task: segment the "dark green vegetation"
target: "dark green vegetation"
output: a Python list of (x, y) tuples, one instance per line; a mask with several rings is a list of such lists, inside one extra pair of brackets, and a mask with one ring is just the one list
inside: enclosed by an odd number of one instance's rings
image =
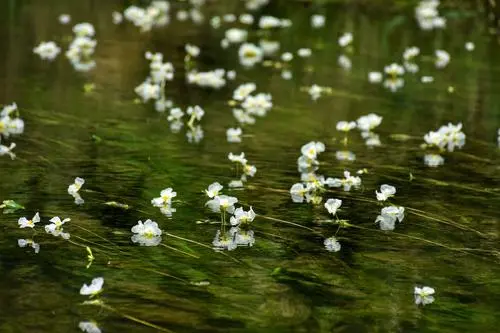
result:
[[(292, 19), (293, 26), (277, 33), (283, 50), (313, 47), (312, 72), (306, 72), (297, 64), (292, 81), (283, 81), (278, 73), (262, 67), (244, 71), (239, 67), (235, 50), (221, 51), (218, 45), (223, 32), (176, 21), (166, 28), (141, 35), (129, 22), (117, 27), (111, 23), (111, 11), (124, 9), (124, 1), (49, 1), (2, 1), (0, 3), (0, 105), (16, 101), (27, 126), (24, 135), (16, 138), (18, 159), (0, 158), (0, 200), (13, 199), (27, 209), (0, 216), (0, 332), (77, 332), (78, 321), (95, 319), (104, 332), (158, 332), (151, 324), (176, 332), (496, 332), (499, 324), (500, 288), (498, 206), (500, 202), (497, 132), (500, 122), (500, 49), (485, 17), (476, 7), (450, 3), (441, 10), (450, 22), (444, 31), (421, 32), (413, 19), (413, 3), (400, 1), (391, 8), (388, 1), (365, 1), (365, 5), (331, 4), (320, 7), (282, 0), (264, 10), (269, 14)], [(204, 209), (203, 189), (216, 180), (226, 185), (234, 174), (226, 153), (244, 151), (259, 170), (245, 190), (229, 192), (260, 214), (254, 222), (255, 246), (224, 253), (213, 252), (210, 245), (219, 225), (199, 222), (215, 216)], [(355, 226), (340, 231), (341, 252), (332, 254), (323, 249), (323, 239), (334, 234), (337, 226), (318, 222), (328, 217), (325, 208), (292, 203), (287, 189), (300, 179), (295, 167), (301, 145), (312, 140), (323, 141), (328, 150), (320, 156), (322, 174), (339, 177), (343, 170), (369, 169), (363, 177), (363, 189), (350, 192), (332, 191), (324, 195), (344, 200), (340, 216)], [(199, 104), (207, 111), (202, 123), (206, 138), (199, 144), (189, 144), (183, 134), (171, 134), (165, 116), (155, 112), (152, 105), (135, 105), (133, 89), (147, 75), (147, 63), (143, 56), (146, 50), (161, 52), (176, 66), (176, 78), (166, 92), (180, 107)], [(42, 40), (64, 41), (72, 26), (61, 26), (56, 19), (60, 13), (72, 14), (72, 23), (87, 21), (97, 26), (97, 69), (87, 74), (75, 73), (62, 53), (53, 63), (43, 62), (31, 51)], [(452, 54), (449, 67), (438, 71), (425, 57), (419, 74), (435, 76), (435, 83), (423, 86), (418, 77), (407, 76), (405, 88), (394, 94), (367, 82), (367, 73), (399, 59), (404, 49), (416, 44), (426, 56), (441, 48)], [(227, 102), (236, 84), (253, 80), (260, 91), (272, 93), (275, 108), (248, 131), (241, 145), (226, 143), (224, 130), (236, 125)], [(221, 67), (238, 70), (237, 82), (219, 91), (207, 91), (184, 84), (182, 65), (185, 42), (202, 48), (201, 69)], [(445, 155), (445, 165), (434, 170), (423, 166), (422, 135), (448, 122), (463, 122), (468, 141), (463, 150)], [(369, 150), (355, 132), (348, 147), (358, 156), (356, 162), (336, 162), (335, 151), (341, 147), (335, 125), (338, 120), (353, 120), (372, 111), (385, 118), (377, 130), (384, 146)], [(374, 192), (382, 182), (392, 184), (399, 190), (394, 202), (407, 208), (407, 216), (394, 232), (381, 232), (374, 223), (379, 209)], [(72, 217), (65, 231), (71, 232), (70, 242), (45, 234), (40, 225), (36, 234), (16, 228), (19, 216), (31, 217), (38, 210), (46, 222), (51, 216)], [(165, 233), (162, 246), (147, 248), (131, 244), (130, 227), (147, 218), (157, 221)], [(81, 305), (80, 286), (98, 275), (105, 278), (103, 297), (109, 309)], [(346, 31), (354, 32), (353, 70), (347, 73), (337, 66), (337, 36)], [(168, 219), (149, 203), (165, 187), (173, 187), (178, 194), (173, 217)], [(436, 301), (423, 309), (414, 305), (413, 286), (422, 284), (436, 288)], [(77, 175), (87, 180), (81, 194), (87, 203), (77, 207), (65, 190)], [(301, 88), (314, 83), (332, 87), (333, 93), (313, 103)], [(207, 7), (207, 15), (241, 11), (236, 1), (222, 1)], [(318, 12), (327, 14), (327, 27), (313, 32), (309, 27), (309, 15)], [(17, 246), (17, 238), (32, 238), (41, 245), (40, 254)], [(86, 246), (91, 248), (96, 259), (87, 270)], [(475, 41), (476, 50), (470, 54), (463, 49), (465, 41)], [(111, 201), (130, 205), (129, 210), (104, 204)], [(92, 81), (97, 88), (85, 94), (83, 85)], [(406, 141), (395, 140), (393, 134), (409, 135)], [(452, 95), (446, 90), (450, 85), (456, 88)]]

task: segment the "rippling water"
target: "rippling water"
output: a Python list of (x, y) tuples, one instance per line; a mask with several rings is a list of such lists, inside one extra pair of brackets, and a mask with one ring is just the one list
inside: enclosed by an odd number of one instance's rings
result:
[[(450, 3), (440, 9), (449, 21), (445, 30), (421, 32), (413, 16), (414, 3), (387, 6), (381, 3), (311, 5), (304, 2), (274, 1), (256, 13), (291, 18), (293, 26), (273, 33), (285, 52), (308, 46), (314, 50), (310, 59), (294, 59), (292, 80), (283, 80), (279, 71), (263, 65), (244, 70), (238, 63), (236, 47), (223, 50), (219, 46), (224, 30), (172, 19), (171, 25), (142, 34), (131, 24), (113, 25), (111, 11), (122, 11), (129, 1), (70, 1), (3, 1), (0, 5), (0, 105), (16, 101), (26, 125), (24, 134), (15, 138), (17, 159), (0, 158), (0, 200), (13, 199), (26, 209), (0, 216), (0, 332), (76, 332), (80, 321), (95, 320), (103, 332), (453, 332), (495, 332), (499, 323), (498, 205), (500, 201), (498, 155), (500, 53), (498, 42), (478, 8)], [(326, 146), (318, 172), (333, 177), (365, 168), (360, 189), (345, 192), (331, 188), (322, 197), (344, 200), (339, 216), (353, 225), (336, 233), (343, 248), (338, 253), (326, 252), (322, 241), (338, 231), (323, 206), (293, 203), (288, 189), (300, 179), (296, 163), (302, 144), (321, 140)], [(184, 133), (171, 133), (165, 114), (155, 112), (153, 106), (134, 103), (134, 88), (144, 80), (149, 68), (143, 54), (147, 51), (161, 52), (176, 68), (176, 79), (168, 85), (168, 95), (179, 107), (200, 104), (206, 113), (201, 123), (205, 136), (199, 144), (188, 143)], [(224, 252), (213, 251), (212, 242), (219, 228), (218, 217), (205, 209), (203, 190), (215, 180), (224, 184), (228, 193), (259, 214), (252, 225), (256, 244)], [(97, 30), (96, 68), (88, 73), (76, 73), (62, 54), (51, 63), (40, 60), (31, 50), (42, 40), (55, 40), (66, 49), (73, 22), (91, 21)], [(243, 82), (256, 82), (259, 91), (272, 94), (274, 106), (267, 116), (244, 130), (242, 144), (226, 143), (226, 129), (236, 125), (228, 102), (235, 87)], [(437, 169), (424, 166), (423, 135), (449, 122), (462, 124), (467, 137), (464, 149), (445, 155), (445, 164)], [(220, 90), (203, 89), (185, 84), (183, 65), (185, 43), (197, 45), (203, 50), (197, 64), (203, 70), (222, 68), (237, 70), (237, 79)], [(420, 73), (405, 76), (405, 86), (395, 93), (367, 81), (367, 73), (399, 61), (405, 48), (415, 45), (421, 48)], [(334, 152), (346, 149), (335, 126), (339, 120), (352, 120), (372, 112), (384, 117), (377, 131), (383, 145), (369, 149), (357, 132), (350, 133), (347, 148), (357, 156), (355, 162), (338, 161)], [(406, 208), (406, 218), (391, 232), (381, 231), (374, 222), (380, 210), (374, 192), (384, 182), (398, 188), (393, 202)], [(31, 217), (38, 210), (45, 224), (52, 216), (72, 218), (64, 229), (72, 234), (69, 241), (46, 234), (39, 225), (34, 232), (16, 227), (19, 216)], [(150, 217), (164, 230), (162, 246), (144, 247), (131, 243), (131, 226)], [(226, 185), (236, 174), (226, 154), (243, 152), (258, 171), (242, 190), (228, 190)], [(96, 276), (104, 276), (103, 307), (85, 305), (78, 289)], [(351, 71), (343, 70), (336, 62), (341, 52), (336, 39), (347, 30), (354, 34)], [(172, 217), (163, 216), (149, 201), (169, 186), (177, 190)], [(245, 11), (236, 1), (217, 1), (202, 9), (207, 17)], [(436, 289), (435, 302), (424, 307), (415, 305), (413, 288), (422, 284)], [(80, 193), (86, 203), (77, 207), (66, 188), (78, 176), (86, 181)], [(315, 84), (331, 87), (331, 94), (313, 102), (303, 88)], [(452, 57), (446, 69), (436, 70), (432, 57), (435, 49), (446, 49)], [(309, 24), (310, 14), (323, 13), (328, 18), (324, 29), (312, 30)], [(40, 252), (18, 247), (18, 239), (32, 239), (40, 244)], [(56, 19), (62, 13), (72, 14), (72, 25), (62, 26)], [(91, 247), (95, 259), (88, 268), (86, 247)], [(421, 75), (433, 75), (434, 83), (421, 84)], [(474, 41), (476, 50), (467, 53), (464, 43)], [(257, 41), (259, 32), (252, 28), (248, 39)], [(126, 209), (108, 205), (112, 201), (130, 206)], [(94, 83), (94, 91), (84, 92), (84, 84)], [(175, 3), (172, 12), (184, 5)]]

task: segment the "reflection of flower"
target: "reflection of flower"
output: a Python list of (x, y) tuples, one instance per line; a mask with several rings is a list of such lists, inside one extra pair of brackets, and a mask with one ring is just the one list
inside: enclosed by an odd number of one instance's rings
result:
[(421, 288), (419, 287), (415, 287), (414, 290), (415, 300), (415, 304), (420, 305), (425, 305), (430, 304), (434, 302), (434, 297), (432, 296), (435, 292), (434, 288), (433, 288), (425, 286)]
[(232, 234), (230, 233), (226, 233), (222, 235), (220, 230), (217, 230), (216, 236), (215, 237), (212, 243), (214, 247), (215, 250), (226, 250), (230, 251), (236, 249), (237, 245)]
[(229, 233), (233, 236), (233, 240), (236, 245), (242, 247), (240, 246), (251, 247), (255, 243), (254, 232), (251, 230), (241, 229), (237, 227), (232, 227), (234, 228), (231, 228)]
[(33, 248), (35, 253), (39, 253), (40, 247), (40, 245), (32, 240), (30, 239), (18, 239), (18, 246), (23, 248), (29, 245)]
[(324, 244), (326, 249), (331, 252), (336, 252), (340, 251), (341, 247), (341, 245), (338, 241), (334, 236), (333, 236), (326, 239), (325, 238)]
[(148, 246), (154, 246), (158, 245), (161, 241), (161, 236), (162, 232), (157, 223), (149, 219), (144, 222), (138, 221), (137, 225), (133, 226), (131, 230), (134, 234), (132, 237), (132, 241), (141, 245)]
[(101, 333), (101, 331), (99, 328), (96, 323), (89, 321), (83, 321), (79, 323), (79, 327), (83, 332), (92, 333)]

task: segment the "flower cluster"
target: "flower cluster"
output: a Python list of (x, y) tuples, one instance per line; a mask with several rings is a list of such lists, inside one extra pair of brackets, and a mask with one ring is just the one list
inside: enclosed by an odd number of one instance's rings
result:
[(18, 135), (24, 133), (24, 121), (20, 118), (20, 114), (16, 103), (12, 103), (11, 105), (7, 105), (3, 107), (0, 113), (0, 156), (9, 155), (11, 159), (15, 159), (16, 155), (11, 151), (16, 147), (16, 143), (10, 143), (10, 145), (5, 145), (1, 144), (3, 138), (8, 138), (12, 135)]
[[(404, 207), (391, 205), (392, 206), (387, 206), (381, 209), (381, 213), (377, 217), (375, 223), (379, 223), (380, 230), (394, 230), (396, 221), (402, 222), (404, 218)], [(378, 191), (375, 192), (378, 201), (385, 201), (389, 198), (394, 196), (396, 192), (396, 188), (394, 186), (383, 184), (380, 189), (380, 192)]]
[(88, 23), (79, 23), (72, 28), (75, 35), (74, 38), (70, 44), (68, 49), (65, 54), (68, 59), (69, 59), (75, 70), (83, 72), (89, 71), (96, 66), (96, 62), (92, 59), (97, 43), (97, 41), (93, 38), (95, 34), (95, 30), (92, 24)]
[(159, 112), (163, 112), (172, 106), (172, 102), (165, 97), (165, 87), (167, 81), (172, 81), (174, 77), (174, 66), (169, 62), (163, 62), (163, 55), (160, 53), (152, 53), (148, 51), (145, 54), (145, 58), (150, 61), (150, 74), (140, 85), (135, 88), (135, 92), (139, 95), (144, 103), (148, 102), (150, 100), (155, 100), (155, 109)]
[(177, 196), (177, 192), (174, 192), (172, 188), (166, 188), (160, 192), (160, 197), (155, 198), (151, 200), (151, 204), (155, 207), (160, 208), (161, 213), (164, 215), (168, 216), (172, 216), (172, 213), (176, 211), (175, 208), (172, 208), (172, 199)]
[(415, 16), (419, 25), (422, 30), (429, 30), (443, 28), (446, 26), (446, 18), (439, 16), (438, 8), (439, 4), (439, 0), (422, 0), (418, 5), (415, 10)]
[(167, 1), (152, 1), (148, 7), (144, 8), (139, 7), (135, 6), (130, 6), (124, 11), (123, 15), (125, 19), (129, 21), (139, 28), (141, 32), (145, 32), (149, 31), (154, 27), (159, 27), (167, 25), (170, 21), (169, 13), (170, 7), (170, 3)]
[(73, 184), (69, 185), (67, 192), (75, 199), (75, 204), (80, 205), (84, 203), (84, 201), (81, 196), (80, 197), (79, 191), (85, 182), (84, 178), (76, 177)]
[(449, 152), (453, 152), (455, 148), (462, 148), (465, 143), (466, 135), (462, 131), (462, 125), (463, 124), (459, 123), (455, 125), (450, 123), (447, 125), (442, 126), (436, 131), (431, 131), (427, 133), (424, 137), (426, 143), (426, 147), (436, 147), (443, 151), (446, 149)]
[(57, 57), (61, 50), (60, 47), (58, 47), (56, 43), (52, 41), (48, 41), (50, 42), (42, 42), (36, 47), (33, 50), (34, 53), (39, 55), (41, 59), (46, 60), (52, 61), (53, 60)]
[(242, 169), (242, 173), (239, 180), (234, 180), (229, 183), (229, 187), (243, 187), (244, 182), (246, 182), (248, 177), (254, 177), (255, 173), (257, 172), (257, 168), (253, 165), (249, 164), (243, 152), (238, 155), (231, 153), (228, 154), (228, 159), (236, 164), (236, 169), (237, 177), (239, 174), (239, 165)]
[[(211, 211), (221, 214), (221, 229), (217, 231), (216, 235), (213, 241), (214, 250), (233, 250), (239, 246), (252, 246), (254, 243), (253, 231), (249, 229), (256, 215), (252, 208), (246, 211), (241, 207), (235, 208), (235, 204), (239, 201), (236, 197), (219, 194), (223, 187), (217, 181), (209, 186), (205, 192), (209, 199), (205, 204)], [(231, 229), (226, 232), (226, 213), (230, 214), (230, 221)]]
[(209, 71), (203, 72), (198, 72), (195, 68), (186, 74), (188, 84), (192, 84), (204, 88), (220, 89), (226, 85), (226, 74), (230, 74), (223, 69), (217, 69)]
[(371, 113), (370, 114), (359, 117), (356, 122), (357, 124), (357, 128), (361, 131), (361, 135), (364, 140), (366, 145), (370, 147), (377, 146), (381, 145), (380, 139), (378, 134), (374, 133), (373, 130), (381, 124), (383, 118), (377, 114)]
[(159, 228), (157, 223), (149, 219), (144, 222), (140, 221), (135, 225), (130, 229), (134, 234), (131, 239), (133, 243), (138, 243), (142, 246), (157, 246), (161, 241), (162, 230)]
[[(230, 105), (234, 106), (233, 111), (233, 115), (237, 121), (242, 126), (255, 124), (256, 120), (255, 117), (262, 117), (266, 116), (268, 111), (273, 107), (272, 96), (269, 94), (264, 93), (252, 94), (257, 88), (255, 83), (246, 83), (238, 86), (233, 92), (232, 100), (228, 101)], [(230, 128), (226, 131), (227, 141), (237, 143), (241, 142), (241, 136), (243, 132), (239, 126), (235, 128)]]

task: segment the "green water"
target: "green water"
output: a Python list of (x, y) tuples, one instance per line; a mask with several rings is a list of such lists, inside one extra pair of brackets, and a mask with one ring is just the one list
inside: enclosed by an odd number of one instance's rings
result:
[[(497, 132), (500, 122), (500, 50), (496, 37), (490, 34), (485, 14), (463, 4), (443, 6), (442, 12), (448, 16), (448, 27), (441, 31), (420, 31), (413, 17), (414, 3), (388, 6), (379, 1), (355, 5), (334, 4), (305, 6), (303, 2), (277, 1), (258, 12), (292, 19), (293, 27), (274, 33), (285, 51), (311, 46), (313, 57), (293, 63), (294, 79), (285, 82), (277, 71), (259, 66), (245, 71), (238, 64), (236, 49), (221, 51), (218, 45), (224, 31), (174, 20), (168, 27), (141, 34), (129, 22), (116, 27), (111, 21), (111, 11), (126, 8), (123, 1), (35, 1), (2, 1), (0, 8), (0, 104), (17, 103), (26, 125), (25, 134), (15, 137), (17, 160), (0, 157), (0, 200), (13, 199), (27, 209), (0, 216), (0, 332), (77, 332), (79, 321), (95, 320), (103, 332), (450, 332), (498, 332), (500, 291), (498, 205), (500, 201)], [(329, 218), (324, 207), (293, 203), (287, 190), (300, 179), (296, 163), (302, 145), (312, 140), (325, 142), (327, 150), (321, 156), (319, 173), (338, 178), (344, 170), (368, 169), (360, 189), (349, 192), (332, 189), (322, 196), (344, 200), (339, 216), (353, 225), (336, 233), (343, 249), (335, 254), (324, 250), (323, 240), (337, 232), (336, 224), (320, 222)], [(212, 241), (218, 229), (218, 216), (205, 209), (203, 190), (215, 180), (226, 185), (236, 174), (226, 154), (243, 152), (259, 170), (243, 190), (226, 190), (259, 214), (251, 226), (255, 236), (254, 246), (219, 253), (212, 250)], [(143, 53), (148, 50), (160, 52), (177, 67), (176, 80), (168, 85), (168, 95), (180, 107), (198, 104), (205, 109), (203, 141), (190, 144), (183, 133), (171, 133), (165, 114), (155, 112), (152, 105), (135, 104), (133, 88), (143, 81), (149, 68)], [(87, 21), (97, 26), (96, 69), (85, 74), (75, 72), (62, 53), (53, 63), (41, 61), (31, 50), (42, 40), (56, 40), (66, 47), (65, 36), (71, 36), (71, 26), (61, 26), (56, 19), (60, 13), (72, 14), (72, 23)], [(236, 125), (227, 102), (238, 83), (256, 82), (259, 92), (272, 93), (274, 108), (253, 126), (245, 128), (242, 144), (226, 143), (225, 130)], [(419, 45), (422, 54), (430, 55), (439, 47), (451, 53), (451, 62), (444, 70), (436, 70), (431, 59), (423, 57), (417, 76), (407, 75), (404, 88), (394, 94), (367, 81), (367, 73), (400, 59), (404, 48)], [(423, 164), (422, 135), (449, 122), (462, 122), (468, 139), (463, 149), (445, 155), (445, 165), (435, 169)], [(182, 73), (185, 43), (199, 45), (203, 52), (198, 65), (204, 69), (224, 68), (237, 70), (237, 80), (217, 92), (186, 85)], [(384, 117), (378, 130), (383, 146), (368, 149), (357, 132), (351, 133), (348, 148), (358, 156), (355, 162), (337, 162), (335, 152), (343, 148), (342, 137), (334, 127), (339, 120), (353, 120), (372, 111)], [(381, 231), (374, 222), (380, 210), (374, 191), (385, 182), (398, 188), (394, 203), (406, 207), (406, 219), (391, 232)], [(45, 233), (42, 228), (18, 229), (18, 217), (30, 217), (39, 210), (45, 225), (52, 216), (72, 218), (64, 229), (72, 235), (69, 242)], [(150, 217), (164, 230), (162, 246), (146, 247), (131, 243), (131, 226)], [(338, 67), (337, 37), (349, 30), (355, 37), (351, 72)], [(81, 305), (87, 298), (79, 294), (80, 287), (98, 275), (105, 278), (101, 299), (106, 306)], [(177, 211), (169, 219), (149, 203), (167, 186), (178, 192), (173, 204)], [(413, 287), (423, 285), (436, 288), (435, 302), (424, 307), (415, 305)], [(242, 12), (236, 1), (221, 1), (205, 7), (206, 16)], [(66, 188), (78, 175), (87, 181), (80, 192), (86, 204), (76, 206)], [(303, 88), (314, 83), (332, 88), (332, 94), (313, 103)], [(326, 28), (311, 30), (308, 16), (319, 12), (327, 14)], [(33, 238), (41, 247), (38, 254), (17, 244), (20, 238)], [(420, 83), (420, 75), (433, 75), (436, 82), (427, 85)], [(88, 268), (86, 247), (91, 247), (95, 259)], [(104, 204), (111, 201), (129, 205), (129, 210)], [(472, 53), (463, 48), (469, 39), (477, 46)], [(83, 85), (94, 82), (96, 90), (85, 94)], [(393, 134), (407, 134), (408, 140), (396, 140)]]

